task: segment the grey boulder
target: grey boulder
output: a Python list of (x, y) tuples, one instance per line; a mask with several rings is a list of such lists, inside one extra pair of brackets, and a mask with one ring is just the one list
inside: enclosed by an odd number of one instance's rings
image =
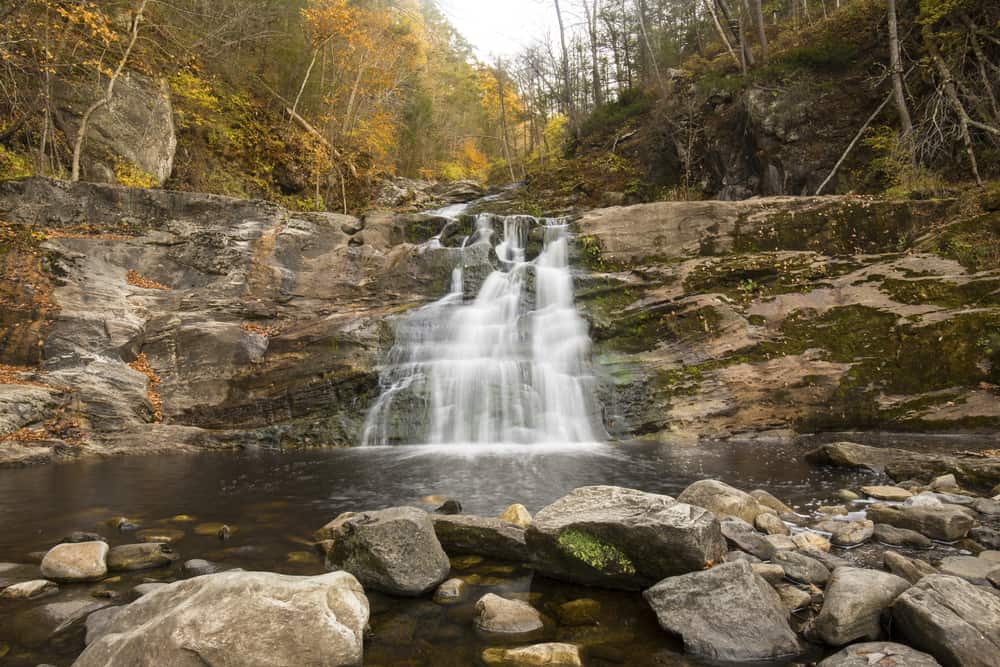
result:
[(702, 508), (678, 502), (668, 496), (609, 486), (580, 487), (537, 513), (532, 523), (526, 530), (526, 539), (534, 567), (544, 574), (559, 579), (592, 585), (626, 589), (641, 589), (667, 577), (703, 569), (724, 559), (727, 549), (718, 522), (712, 513)]
[(954, 541), (967, 536), (975, 523), (968, 513), (957, 507), (943, 506), (893, 506), (876, 503), (867, 509), (868, 518), (876, 523), (882, 523), (918, 532), (932, 539), (944, 541)]
[(233, 667), (250, 664), (261, 667), (290, 667), (302, 665), (321, 665), (333, 667), (353, 667), (362, 665), (363, 633), (369, 618), (369, 605), (359, 581), (344, 571), (313, 577), (297, 577), (270, 573), (228, 572), (178, 582), (151, 592), (102, 622), (74, 666), (79, 667), (105, 667), (109, 665), (193, 667)]
[(161, 543), (142, 543), (112, 547), (109, 552), (107, 558), (107, 568), (112, 571), (131, 571), (155, 568), (168, 566), (179, 558), (178, 554), (167, 544)]
[(866, 642), (852, 645), (818, 663), (818, 667), (871, 667), (875, 664), (879, 667), (940, 667), (939, 663), (931, 656), (901, 644), (888, 642)]
[(985, 588), (975, 586), (958, 577), (943, 575), (928, 575), (898, 597), (892, 608), (894, 629), (909, 645), (933, 655), (944, 667), (998, 667), (1000, 663), (1000, 597)]
[(719, 518), (730, 516), (737, 517), (753, 525), (756, 517), (764, 510), (758, 500), (749, 494), (717, 480), (708, 479), (695, 482), (688, 486), (677, 498), (678, 502), (686, 503), (707, 509), (714, 513)]
[(800, 645), (788, 622), (788, 612), (777, 592), (743, 560), (717, 566), (709, 570), (667, 578), (643, 593), (663, 629), (682, 638), (686, 652), (708, 660), (740, 662), (777, 660), (794, 656), (800, 652)]
[(450, 570), (450, 562), (437, 537), (430, 516), (419, 508), (399, 507), (357, 514), (348, 512), (329, 524), (322, 531), (333, 541), (327, 554), (327, 566), (332, 569), (341, 569), (351, 573), (365, 586), (390, 594), (416, 597), (434, 589), (447, 578)]
[(881, 571), (850, 567), (841, 567), (834, 570), (825, 594), (824, 604), (816, 621), (817, 632), (825, 643), (835, 646), (841, 646), (860, 639), (876, 640), (882, 632), (880, 620), (883, 612), (888, 610), (897, 597), (910, 587), (909, 582), (898, 576)]
[(775, 553), (773, 561), (783, 569), (786, 577), (792, 580), (807, 584), (817, 585), (821, 586), (826, 584), (830, 576), (830, 572), (823, 563), (815, 559), (797, 552), (789, 551)]
[(528, 560), (528, 554), (524, 529), (496, 518), (490, 518), (467, 515), (432, 515), (434, 530), (441, 545), (447, 554), (472, 554), (505, 560), (521, 562)]
[(41, 572), (45, 578), (61, 582), (93, 581), (103, 578), (107, 573), (107, 565), (106, 560), (109, 550), (107, 543), (100, 541), (77, 543), (58, 544), (47, 552), (41, 563)]
[(478, 600), (475, 606), (475, 627), (479, 633), (490, 636), (527, 637), (539, 632), (544, 628), (544, 624), (538, 611), (525, 602), (518, 600), (511, 600), (489, 593)]

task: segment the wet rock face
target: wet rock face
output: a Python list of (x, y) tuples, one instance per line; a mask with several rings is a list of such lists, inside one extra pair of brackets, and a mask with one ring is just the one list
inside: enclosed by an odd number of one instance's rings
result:
[(353, 667), (362, 665), (364, 629), (369, 619), (369, 606), (360, 583), (348, 573), (337, 572), (315, 577), (297, 577), (266, 573), (234, 572), (206, 576), (180, 582), (150, 592), (103, 623), (88, 640), (89, 646), (74, 664), (83, 667), (127, 664), (139, 667), (158, 665), (231, 665), (254, 664), (274, 667), (313, 664)]
[(698, 570), (722, 561), (727, 550), (718, 522), (708, 510), (677, 502), (670, 497), (617, 487), (597, 486), (579, 488), (537, 513), (526, 531), (526, 541), (534, 564), (539, 571), (553, 577), (570, 581), (614, 588), (637, 589), (650, 585), (666, 577)]
[(354, 575), (367, 587), (394, 595), (411, 596), (421, 595), (435, 588), (445, 580), (450, 570), (450, 562), (435, 534), (434, 527), (428, 514), (420, 509), (404, 507), (342, 516), (324, 529), (333, 543), (327, 554), (327, 566), (333, 569), (342, 569)]
[(754, 573), (747, 562), (722, 564), (706, 571), (668, 578), (642, 594), (655, 612), (662, 627), (667, 631), (682, 636), (686, 652), (702, 658), (721, 661), (764, 661), (794, 657), (800, 650), (798, 639), (787, 623), (788, 613), (779, 596), (765, 580)]

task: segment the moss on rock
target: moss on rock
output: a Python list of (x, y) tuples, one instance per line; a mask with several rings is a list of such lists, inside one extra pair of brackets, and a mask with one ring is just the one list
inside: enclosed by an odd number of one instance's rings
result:
[(619, 548), (583, 531), (570, 529), (561, 533), (558, 538), (558, 544), (561, 550), (568, 555), (600, 571), (613, 574), (627, 574), (631, 575), (636, 573), (636, 567), (629, 557)]

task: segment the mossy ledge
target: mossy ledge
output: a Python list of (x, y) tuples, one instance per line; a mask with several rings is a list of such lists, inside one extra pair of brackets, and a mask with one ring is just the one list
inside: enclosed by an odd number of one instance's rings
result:
[(597, 570), (607, 573), (634, 575), (637, 570), (631, 559), (620, 549), (586, 532), (570, 529), (561, 533), (558, 538), (558, 545), (563, 552)]

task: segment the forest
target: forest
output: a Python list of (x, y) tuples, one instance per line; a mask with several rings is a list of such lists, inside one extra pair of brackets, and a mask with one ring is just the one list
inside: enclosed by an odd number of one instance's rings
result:
[[(617, 178), (585, 188), (626, 190), (632, 199), (699, 198), (718, 194), (724, 185), (712, 182), (715, 134), (747, 131), (757, 92), (782, 90), (807, 105), (817, 102), (850, 124), (812, 138), (826, 149), (812, 176), (791, 186), (790, 194), (837, 190), (838, 181), (818, 176), (846, 160), (856, 175), (839, 181), (842, 191), (880, 192), (896, 187), (934, 189), (946, 181), (976, 181), (996, 177), (1000, 142), (1000, 7), (986, 0), (552, 0), (558, 28), (507, 60), (483, 61), (431, 0), (10, 0), (0, 13), (0, 176), (46, 175), (79, 178), (79, 126), (66, 118), (72, 89), (87, 88), (96, 111), (113, 97), (115, 81), (136, 72), (169, 87), (178, 135), (178, 159), (166, 187), (280, 200), (296, 208), (347, 209), (362, 205), (386, 177), (503, 182)], [(738, 109), (742, 127), (714, 127), (709, 113), (721, 99)], [(132, 186), (153, 183), (140, 167), (118, 161), (113, 179)], [(783, 194), (752, 186), (745, 194)]]

